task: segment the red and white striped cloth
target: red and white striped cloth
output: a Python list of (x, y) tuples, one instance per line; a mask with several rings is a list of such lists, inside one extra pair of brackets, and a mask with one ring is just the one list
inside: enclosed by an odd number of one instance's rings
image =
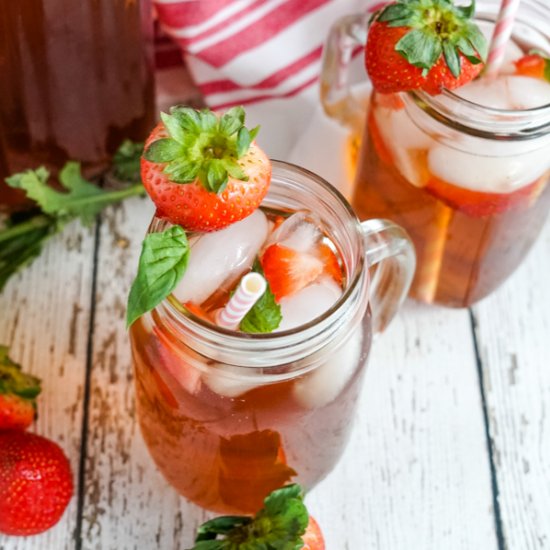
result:
[(216, 109), (223, 109), (237, 104), (246, 106), (248, 126), (260, 124), (262, 128), (258, 140), (271, 157), (292, 161), (292, 152), (311, 123), (313, 117), (320, 117), (318, 84), (323, 46), (331, 25), (342, 16), (366, 10), (373, 2), (369, 0), (153, 0), (162, 29), (181, 47), (187, 67), (208, 105)]

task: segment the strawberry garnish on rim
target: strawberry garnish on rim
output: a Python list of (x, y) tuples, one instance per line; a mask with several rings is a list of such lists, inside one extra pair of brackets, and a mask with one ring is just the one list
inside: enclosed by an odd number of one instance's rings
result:
[(212, 231), (220, 229), (242, 219), (252, 213), (259, 205), (267, 192), (271, 174), (271, 164), (268, 158), (254, 141), (258, 128), (249, 131), (244, 125), (245, 115), (243, 107), (234, 107), (221, 116), (207, 109), (199, 111), (188, 107), (173, 107), (169, 115), (161, 113), (162, 121), (153, 131), (146, 142), (141, 167), (142, 182), (157, 208), (157, 215), (190, 231)]
[(481, 72), (487, 53), (487, 45), (484, 36), (472, 20), (475, 9), (475, 0), (467, 7), (455, 6), (452, 0), (397, 0), (375, 13), (370, 25), (365, 52), (366, 68), (375, 90), (382, 93), (391, 93), (421, 89), (433, 95), (440, 93), (444, 88), (451, 90), (463, 85), (475, 78)]

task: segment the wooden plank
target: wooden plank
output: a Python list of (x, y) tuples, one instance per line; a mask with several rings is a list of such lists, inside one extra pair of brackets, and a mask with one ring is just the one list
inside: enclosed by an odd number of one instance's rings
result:
[[(12, 358), (22, 364), (26, 370), (42, 378), (43, 390), (38, 402), (39, 418), (31, 430), (57, 442), (69, 457), (76, 486), (78, 477), (81, 437), (82, 415), (91, 296), (93, 251), (95, 239), (93, 229), (83, 229), (77, 222), (67, 227), (62, 235), (55, 238), (47, 245), (42, 255), (29, 267), (10, 281), (0, 296), (0, 342), (10, 346)], [(0, 536), (0, 548), (8, 550), (74, 549), (73, 536), (77, 522), (77, 498), (74, 497), (60, 522), (52, 529), (41, 535), (25, 538)]]
[(493, 448), (493, 460), (497, 483), (503, 546), (510, 549), (535, 549), (550, 548), (550, 460), (550, 286), (548, 280), (550, 269), (550, 224), (546, 224), (545, 230), (524, 264), (498, 292), (474, 308), (488, 414), (488, 420)]
[(97, 292), (93, 344), (93, 366), (91, 382), (89, 425), (86, 466), (85, 496), (82, 537), (82, 548), (107, 550), (111, 549), (156, 548), (184, 549), (189, 541), (189, 536), (205, 518), (205, 514), (179, 497), (157, 471), (145, 447), (135, 416), (133, 379), (128, 336), (124, 328), (127, 293), (136, 271), (141, 243), (153, 212), (151, 201), (135, 199), (109, 211), (101, 227), (98, 257)]
[(409, 303), (383, 336), (375, 342), (363, 393), (361, 406), (351, 443), (341, 464), (310, 496), (312, 514), (317, 516), (327, 535), (327, 548), (342, 550), (361, 548), (361, 550), (415, 548), (421, 549), (470, 550), (474, 548), (489, 550), (496, 547), (489, 467), (473, 345), (467, 312), (426, 307)]
[[(398, 548), (420, 542), (419, 548), (436, 547), (442, 543), (448, 548), (495, 548), (495, 541), (488, 461), (471, 331), (467, 312), (453, 312), (410, 306), (385, 336), (377, 342), (366, 383), (362, 417), (342, 465), (310, 497), (314, 512), (318, 515), (328, 536), (328, 548)], [(120, 549), (143, 547), (184, 548), (190, 546), (193, 532), (207, 515), (177, 496), (157, 472), (145, 448), (136, 425), (128, 339), (121, 329), (127, 291), (134, 273), (141, 239), (151, 214), (149, 202), (136, 200), (113, 211), (102, 227), (98, 260), (98, 288), (94, 335), (94, 365), (92, 381), (83, 548)]]

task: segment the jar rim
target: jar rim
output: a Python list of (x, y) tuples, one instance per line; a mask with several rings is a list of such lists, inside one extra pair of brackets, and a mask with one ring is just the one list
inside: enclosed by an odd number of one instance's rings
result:
[[(477, 137), (496, 140), (503, 139), (526, 140), (538, 138), (550, 134), (550, 102), (536, 107), (513, 110), (488, 107), (462, 97), (453, 91), (445, 89), (439, 94), (434, 96), (419, 90), (408, 92), (405, 96), (434, 119), (446, 125)], [(539, 14), (538, 10), (545, 10), (550, 21), (550, 7), (524, 1), (520, 6), (515, 24), (524, 26), (544, 37), (550, 54), (550, 27), (542, 29), (534, 27), (533, 19)], [(494, 24), (498, 8), (498, 2), (479, 4), (475, 20)]]
[[(292, 163), (272, 159), (273, 171), (272, 178), (283, 177), (281, 173), (296, 174), (316, 184), (326, 196), (337, 202), (340, 211), (346, 213), (347, 219), (341, 220), (349, 234), (356, 235), (355, 244), (356, 262), (347, 284), (338, 300), (322, 314), (306, 323), (290, 329), (267, 333), (245, 333), (221, 327), (201, 318), (183, 306), (172, 293), (158, 307), (164, 314), (178, 329), (192, 332), (192, 336), (201, 340), (217, 341), (219, 346), (221, 338), (228, 353), (255, 353), (283, 348), (290, 354), (291, 350), (298, 353), (310, 347), (314, 350), (316, 343), (321, 347), (326, 338), (322, 338), (321, 334), (337, 332), (338, 327), (354, 314), (352, 308), (344, 308), (345, 303), (352, 303), (355, 297), (368, 292), (368, 273), (360, 223), (355, 213), (341, 192), (323, 178), (308, 170)], [(148, 231), (158, 231), (168, 223), (158, 218), (154, 218)], [(255, 366), (256, 360), (249, 365), (239, 363), (243, 366)], [(350, 310), (350, 315), (344, 315), (346, 309)]]

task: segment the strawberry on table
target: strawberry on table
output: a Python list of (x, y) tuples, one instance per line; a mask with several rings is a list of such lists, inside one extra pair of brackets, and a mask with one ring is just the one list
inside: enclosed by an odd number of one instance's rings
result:
[(194, 546), (189, 550), (249, 550), (253, 549), (276, 550), (325, 550), (325, 545), (323, 537), (317, 522), (310, 516), (303, 501), (304, 495), (302, 488), (295, 483), (276, 490), (266, 497), (264, 501), (264, 506), (254, 517), (238, 516), (224, 516), (212, 519), (199, 527)]
[(20, 366), (11, 360), (8, 355), (8, 347), (0, 345), (0, 430), (9, 429), (26, 429), (33, 421), (36, 415), (36, 398), (41, 391), (39, 378), (23, 373)]
[(258, 128), (249, 131), (244, 125), (245, 115), (243, 107), (234, 107), (222, 115), (206, 109), (200, 111), (187, 107), (173, 107), (169, 115), (162, 113), (162, 120), (147, 139), (141, 166), (142, 181), (157, 209), (157, 215), (190, 231), (215, 231), (240, 220), (252, 213), (259, 205), (267, 192), (271, 175), (271, 164), (267, 156), (254, 141)]
[(445, 88), (451, 90), (468, 83), (481, 72), (487, 53), (486, 40), (477, 26), (472, 22), (475, 6), (475, 0), (467, 7), (455, 6), (452, 0), (397, 0), (376, 12), (370, 24), (365, 51), (366, 68), (375, 90), (382, 93), (391, 93), (421, 89), (433, 95), (440, 93)]
[(50, 528), (58, 522), (67, 506), (73, 492), (72, 474), (68, 460), (59, 446), (55, 443), (43, 437), (28, 432), (17, 430), (0, 431), (0, 532), (10, 535), (28, 536), (40, 533)]

